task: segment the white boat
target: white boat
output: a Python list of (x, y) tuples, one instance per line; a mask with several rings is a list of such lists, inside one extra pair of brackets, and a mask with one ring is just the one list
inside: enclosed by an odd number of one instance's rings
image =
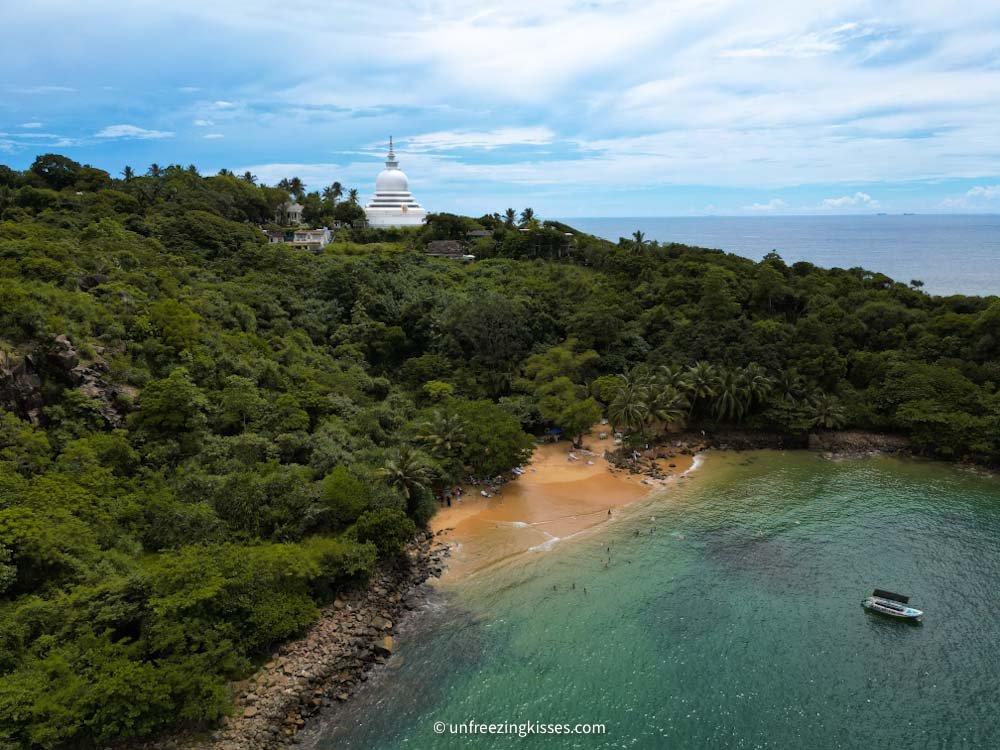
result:
[(862, 602), (863, 606), (872, 611), (889, 616), (904, 619), (919, 621), (925, 612), (909, 606), (909, 597), (880, 589), (875, 589), (871, 595)]

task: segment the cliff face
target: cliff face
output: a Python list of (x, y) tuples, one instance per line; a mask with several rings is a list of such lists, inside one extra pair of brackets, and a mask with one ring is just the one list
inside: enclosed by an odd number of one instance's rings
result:
[(49, 342), (30, 351), (22, 351), (9, 347), (0, 347), (0, 407), (36, 424), (43, 421), (42, 409), (46, 404), (46, 393), (56, 389), (76, 388), (86, 396), (98, 400), (100, 414), (112, 428), (121, 426), (125, 418), (118, 404), (118, 397), (126, 391), (111, 384), (107, 378), (108, 367), (102, 359), (83, 365), (78, 352), (66, 335), (59, 335)]

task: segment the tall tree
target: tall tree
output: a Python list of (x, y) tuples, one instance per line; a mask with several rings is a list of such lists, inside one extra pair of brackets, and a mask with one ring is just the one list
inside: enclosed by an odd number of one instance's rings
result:
[(637, 229), (633, 234), (633, 247), (637, 252), (641, 252), (645, 247), (647, 243), (644, 233)]
[(504, 213), (503, 219), (504, 225), (507, 229), (512, 229), (515, 227), (517, 218), (517, 212), (512, 208), (507, 208)]
[(422, 453), (407, 445), (402, 445), (377, 473), (380, 477), (384, 478), (389, 485), (399, 491), (406, 501), (408, 512), (412, 513), (421, 494), (427, 491), (433, 476), (430, 466)]

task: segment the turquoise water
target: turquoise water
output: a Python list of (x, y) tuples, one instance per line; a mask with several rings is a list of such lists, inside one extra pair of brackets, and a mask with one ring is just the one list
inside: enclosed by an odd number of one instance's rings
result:
[[(349, 705), (326, 716), (305, 742), (314, 748), (794, 748), (857, 748), (869, 743), (903, 743), (914, 748), (1000, 747), (1000, 482), (945, 466), (884, 458), (826, 463), (810, 453), (712, 455), (690, 484), (622, 512), (617, 521), (588, 536), (461, 583), (403, 634), (399, 662), (378, 672)], [(499, 737), (437, 735), (433, 722), (468, 722), (606, 722), (605, 735)], [(859, 604), (875, 585), (911, 594), (913, 603), (927, 612), (923, 625), (900, 622), (867, 612)]]
[(958, 215), (874, 216), (819, 216), (636, 218), (579, 218), (566, 220), (570, 225), (613, 241), (639, 230), (645, 231), (647, 239), (717, 248), (759, 261), (770, 250), (777, 250), (787, 262), (807, 261), (823, 267), (861, 267), (886, 274), (898, 281), (923, 280), (926, 291), (936, 294), (1000, 295), (1000, 215)]

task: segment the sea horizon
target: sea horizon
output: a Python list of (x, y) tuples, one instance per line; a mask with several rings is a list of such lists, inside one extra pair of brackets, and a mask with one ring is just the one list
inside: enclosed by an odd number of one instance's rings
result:
[(611, 241), (632, 237), (635, 231), (643, 231), (645, 241), (674, 242), (726, 251), (758, 261), (773, 250), (789, 263), (804, 261), (825, 268), (861, 268), (886, 275), (903, 283), (919, 280), (925, 292), (943, 296), (958, 294), (990, 296), (1000, 294), (1000, 215), (996, 214), (886, 214), (648, 217), (582, 217), (557, 219), (578, 229)]

